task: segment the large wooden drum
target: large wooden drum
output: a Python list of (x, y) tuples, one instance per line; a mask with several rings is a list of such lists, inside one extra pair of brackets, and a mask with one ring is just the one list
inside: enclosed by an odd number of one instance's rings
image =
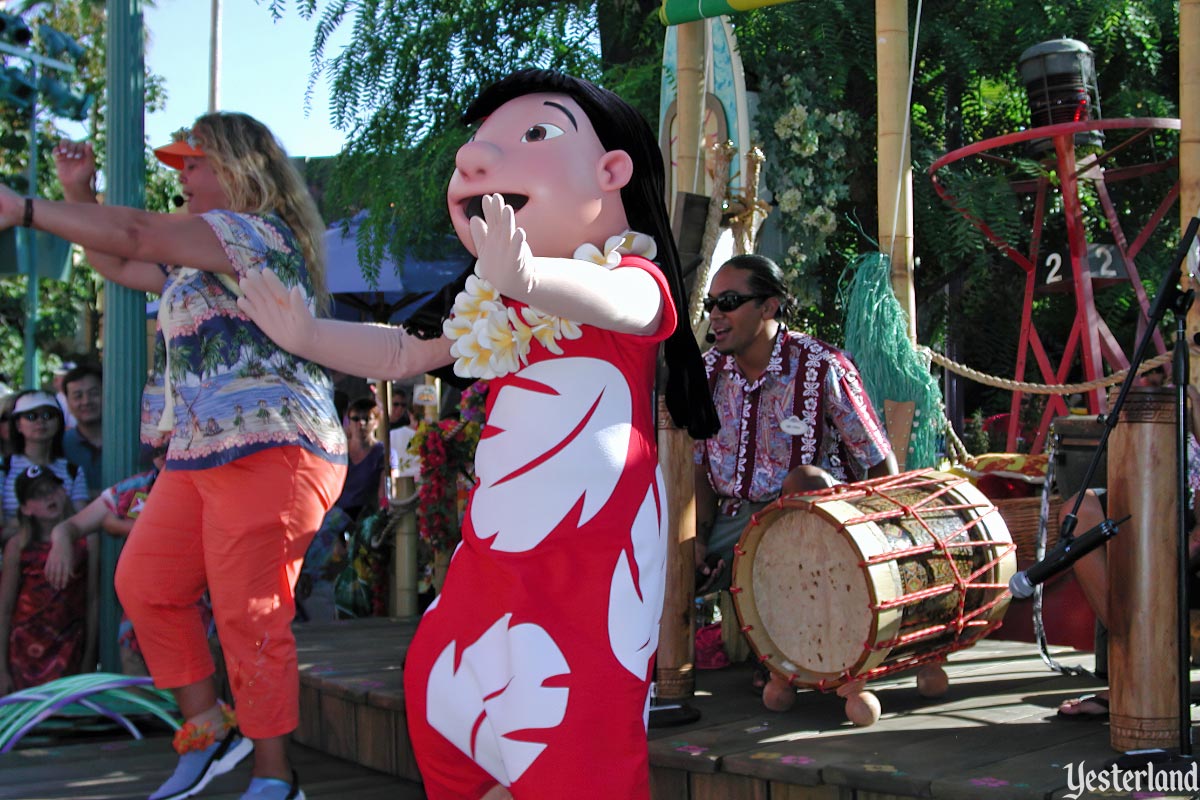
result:
[(1015, 548), (1002, 518), (983, 494), (960, 476), (925, 470), (781, 498), (751, 519), (735, 550), (732, 594), (737, 614), (751, 647), (770, 670), (795, 685), (828, 689), (944, 658), (947, 653), (970, 645), (998, 626), (1008, 605), (1007, 582), (1016, 570)]

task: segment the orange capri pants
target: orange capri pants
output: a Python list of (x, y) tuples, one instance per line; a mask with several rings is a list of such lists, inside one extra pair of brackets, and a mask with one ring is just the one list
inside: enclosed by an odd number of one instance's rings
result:
[(117, 594), (131, 621), (150, 672), (159, 688), (180, 688), (208, 678), (215, 672), (197, 602), (208, 588), (242, 733), (254, 740), (284, 735), (298, 727), (299, 683), (295, 640), (290, 627), (295, 613), (294, 590), (305, 552), (322, 519), (341, 491), (347, 467), (331, 463), (297, 446), (280, 446), (258, 452), (221, 466), (199, 470), (164, 470), (159, 476), (121, 554), (115, 576)]

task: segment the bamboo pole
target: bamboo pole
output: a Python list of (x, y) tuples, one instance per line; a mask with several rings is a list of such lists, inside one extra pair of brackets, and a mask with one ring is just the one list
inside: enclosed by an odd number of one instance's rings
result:
[(1108, 465), (1109, 518), (1132, 517), (1108, 544), (1108, 579), (1115, 592), (1108, 608), (1110, 695), (1110, 744), (1117, 751), (1171, 746), (1179, 724), (1176, 692), (1178, 673), (1177, 607), (1172, 576), (1177, 574), (1178, 559), (1172, 526), (1163, 524), (1174, 517), (1176, 506), (1174, 425), (1175, 421), (1174, 389), (1163, 387), (1137, 387), (1129, 393), (1111, 437)]
[[(701, 142), (705, 92), (705, 35), (708, 24), (707, 19), (683, 24), (677, 27), (677, 117), (678, 135), (676, 151), (675, 191), (698, 193), (703, 185), (703, 157)], [(668, 210), (674, 209), (674, 197), (666, 198)]]
[[(675, 427), (666, 411), (661, 391), (658, 400), (658, 455), (667, 495), (668, 519), (667, 576), (655, 671), (656, 690), (661, 699), (680, 700), (690, 698), (694, 692), (694, 568), (695, 509), (690, 440), (685, 430)], [(673, 187), (675, 192), (698, 192), (703, 185), (703, 152), (701, 148), (701, 131), (705, 92), (705, 40), (708, 20), (698, 20), (677, 27), (677, 145)], [(667, 209), (674, 211), (674, 197), (667, 197)], [(690, 320), (679, 320), (680, 325), (688, 325)]]
[(909, 33), (907, 0), (876, 0), (877, 111), (879, 241), (881, 251), (891, 256), (891, 286), (908, 318), (909, 339), (916, 342), (915, 313), (915, 298), (912, 275), (913, 249), (913, 212), (910, 143), (907, 131)]

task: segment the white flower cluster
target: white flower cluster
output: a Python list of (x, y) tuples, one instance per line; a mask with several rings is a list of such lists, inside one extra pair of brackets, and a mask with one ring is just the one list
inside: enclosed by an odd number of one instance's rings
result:
[(803, 217), (803, 224), (818, 231), (818, 232), (827, 236), (833, 233), (837, 227), (837, 219), (832, 210), (824, 206), (818, 206)]
[[(527, 365), (531, 344), (535, 341), (557, 356), (563, 352), (557, 340), (581, 338), (581, 324), (527, 306), (519, 310), (505, 306), (501, 294), (487, 281), (476, 274), (468, 276), (464, 290), (457, 295), (449, 317), (443, 324), (443, 333), (452, 340), (451, 353), (455, 357), (454, 370), (458, 376), (490, 379), (514, 372)], [(573, 255), (576, 259), (589, 261), (610, 269), (619, 265), (622, 254), (631, 253), (653, 259), (657, 253), (654, 239), (644, 234), (628, 231), (620, 236), (609, 237), (602, 250), (589, 243), (580, 246)]]
[(776, 135), (783, 139), (798, 137), (804, 130), (808, 117), (808, 111), (805, 105), (799, 104), (793, 106), (776, 120), (774, 127)]

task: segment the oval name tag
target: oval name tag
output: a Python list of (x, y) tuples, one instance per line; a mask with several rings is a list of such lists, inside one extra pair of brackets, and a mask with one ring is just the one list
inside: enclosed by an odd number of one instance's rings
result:
[(792, 415), (784, 419), (780, 423), (780, 428), (783, 432), (793, 436), (803, 435), (809, 432), (809, 426), (796, 415)]

